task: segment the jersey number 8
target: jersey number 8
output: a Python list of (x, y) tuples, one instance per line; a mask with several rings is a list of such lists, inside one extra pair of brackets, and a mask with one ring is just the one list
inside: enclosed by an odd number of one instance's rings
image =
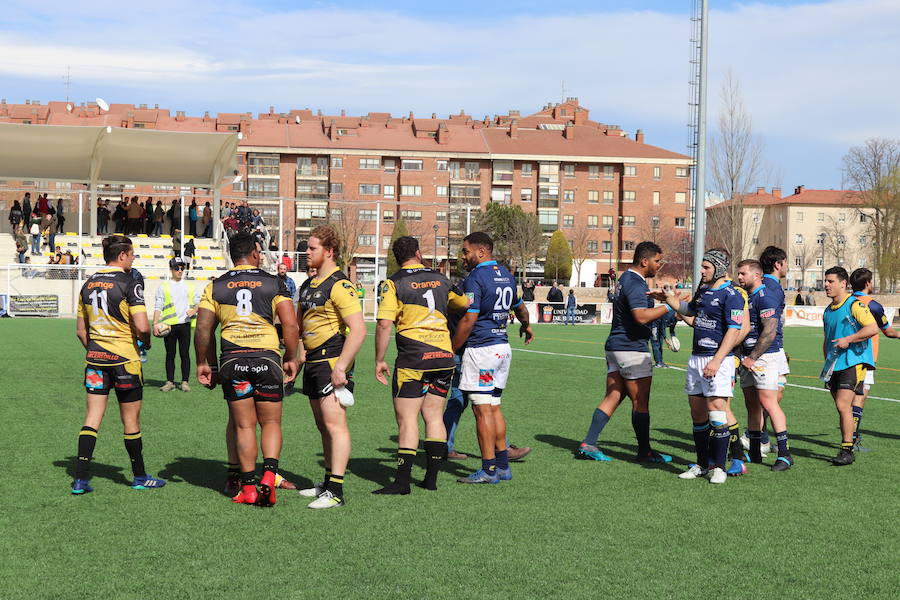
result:
[(236, 309), (236, 314), (239, 316), (249, 316), (252, 312), (252, 291), (247, 289), (242, 289), (237, 292), (236, 297), (237, 302)]

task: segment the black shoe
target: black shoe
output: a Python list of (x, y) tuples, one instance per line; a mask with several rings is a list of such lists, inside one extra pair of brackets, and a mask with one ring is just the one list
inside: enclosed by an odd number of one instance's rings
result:
[(381, 495), (406, 495), (410, 494), (410, 489), (408, 484), (404, 486), (395, 482), (389, 484), (383, 488), (371, 492), (372, 494)]
[(832, 459), (832, 463), (837, 466), (843, 466), (852, 464), (855, 460), (855, 456), (853, 452), (844, 448), (842, 448), (836, 457)]
[(778, 472), (788, 470), (794, 463), (791, 455), (785, 455), (783, 456), (778, 456), (776, 460), (771, 469), (773, 471)]

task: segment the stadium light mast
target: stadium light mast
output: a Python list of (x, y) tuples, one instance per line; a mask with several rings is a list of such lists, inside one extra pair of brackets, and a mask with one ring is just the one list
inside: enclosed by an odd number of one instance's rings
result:
[(697, 50), (695, 78), (696, 100), (696, 127), (694, 183), (694, 235), (693, 258), (693, 286), (695, 290), (699, 287), (701, 264), (705, 249), (706, 163), (707, 79), (708, 15), (708, 0), (699, 0), (699, 42)]

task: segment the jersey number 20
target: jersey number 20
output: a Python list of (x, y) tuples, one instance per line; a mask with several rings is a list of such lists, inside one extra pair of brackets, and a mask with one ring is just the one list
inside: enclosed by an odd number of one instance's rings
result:
[(513, 291), (512, 287), (497, 287), (496, 290), (497, 299), (493, 308), (496, 312), (501, 310), (508, 311), (512, 305)]

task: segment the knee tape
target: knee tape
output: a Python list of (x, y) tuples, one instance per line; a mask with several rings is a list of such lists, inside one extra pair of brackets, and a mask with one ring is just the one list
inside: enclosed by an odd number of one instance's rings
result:
[(484, 405), (499, 404), (498, 399), (493, 397), (490, 393), (467, 393), (466, 395), (468, 399), (471, 404), (476, 406), (480, 405)]
[(727, 421), (727, 417), (725, 411), (712, 410), (708, 412), (710, 422), (713, 427), (720, 427), (725, 425)]

